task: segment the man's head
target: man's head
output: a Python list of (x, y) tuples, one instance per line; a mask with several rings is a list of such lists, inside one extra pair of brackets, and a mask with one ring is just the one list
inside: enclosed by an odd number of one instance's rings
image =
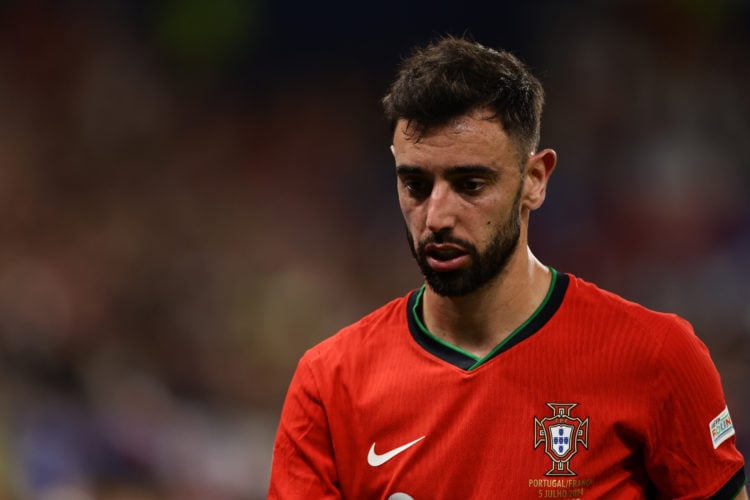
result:
[(394, 130), (398, 121), (402, 119), (407, 121), (412, 132), (418, 136), (428, 129), (437, 126), (444, 125), (453, 119), (479, 109), (490, 110), (516, 145), (521, 159), (534, 151), (539, 143), (541, 115), (544, 102), (544, 92), (540, 83), (515, 56), (505, 51), (491, 49), (470, 41), (449, 36), (416, 51), (403, 61), (396, 78), (383, 100), (386, 118), (390, 121)]
[(465, 296), (494, 281), (506, 269), (526, 253), (529, 212), (541, 206), (545, 196), (547, 180), (556, 162), (554, 150), (537, 151), (543, 92), (539, 83), (514, 56), (459, 39), (447, 38), (414, 53), (403, 65), (384, 102), (386, 115), (393, 123), (393, 152), (396, 162), (399, 201), (406, 224), (411, 249), (431, 289), (442, 296)]

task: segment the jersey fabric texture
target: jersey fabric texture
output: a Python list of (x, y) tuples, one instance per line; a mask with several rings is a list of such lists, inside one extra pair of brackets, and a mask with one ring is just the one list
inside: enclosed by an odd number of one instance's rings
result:
[(421, 322), (421, 289), (395, 300), (309, 350), (299, 362), (284, 405), (275, 444), (269, 499), (381, 499), (668, 498), (673, 499), (732, 498), (745, 483), (744, 461), (737, 448), (717, 371), (707, 350), (686, 321), (674, 315), (653, 312), (573, 276), (553, 271), (551, 290), (534, 315), (485, 358), (480, 359), (441, 341), (426, 330)]

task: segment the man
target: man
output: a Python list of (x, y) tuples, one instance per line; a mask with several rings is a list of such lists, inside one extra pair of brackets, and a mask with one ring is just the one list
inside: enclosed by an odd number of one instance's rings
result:
[(677, 316), (653, 312), (543, 264), (528, 250), (527, 235), (530, 212), (542, 205), (557, 153), (549, 149), (538, 150), (543, 87), (513, 55), (449, 36), (414, 53), (403, 64), (383, 104), (392, 124), (399, 202), (405, 220), (410, 247), (427, 284), (381, 308), (308, 351), (300, 361), (285, 402), (274, 450), (269, 498), (505, 499), (540, 498), (747, 498), (743, 458), (736, 449), (734, 431), (717, 372), (706, 349), (687, 322)]

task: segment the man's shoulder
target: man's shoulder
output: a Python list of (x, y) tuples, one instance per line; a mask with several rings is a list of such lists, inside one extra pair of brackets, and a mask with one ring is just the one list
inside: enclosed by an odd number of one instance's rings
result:
[(627, 298), (615, 292), (602, 288), (598, 285), (573, 275), (569, 274), (570, 280), (567, 297), (569, 301), (568, 306), (588, 315), (595, 314), (599, 321), (608, 324), (617, 325), (621, 328), (627, 328), (632, 331), (642, 331), (652, 335), (656, 332), (692, 332), (692, 328), (688, 321), (674, 312), (666, 312), (653, 309), (643, 304)]
[(407, 294), (394, 299), (367, 314), (356, 321), (346, 326), (308, 350), (305, 356), (315, 358), (346, 355), (374, 347), (381, 347), (394, 338), (393, 331), (407, 328), (407, 304), (412, 291)]

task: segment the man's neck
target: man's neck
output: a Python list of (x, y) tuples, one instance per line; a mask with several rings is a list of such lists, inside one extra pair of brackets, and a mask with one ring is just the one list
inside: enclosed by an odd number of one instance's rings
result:
[(427, 287), (423, 299), (423, 313), (425, 326), (433, 334), (451, 344), (477, 356), (484, 357), (529, 318), (537, 309), (544, 299), (549, 289), (551, 281), (551, 271), (533, 256), (528, 247), (523, 247), (511, 259), (505, 269), (492, 281), (473, 293), (460, 297), (441, 297)]

